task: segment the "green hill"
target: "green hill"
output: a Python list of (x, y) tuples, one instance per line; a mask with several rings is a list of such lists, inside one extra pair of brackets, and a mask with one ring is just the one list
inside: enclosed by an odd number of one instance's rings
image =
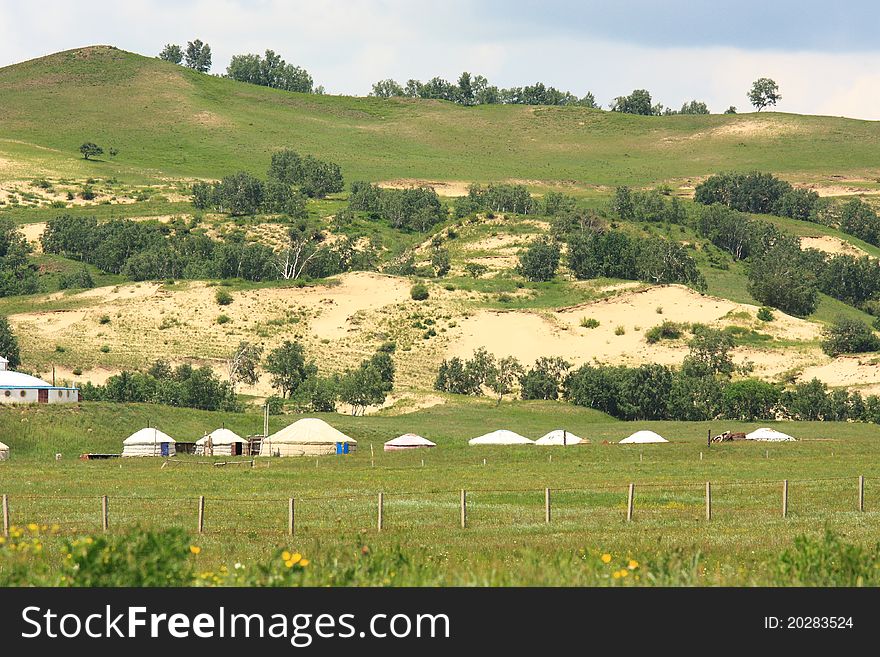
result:
[[(308, 95), (273, 90), (193, 72), (182, 67), (107, 46), (96, 46), (63, 52), (0, 69), (0, 178), (10, 180), (32, 177), (35, 172), (58, 176), (116, 175), (132, 182), (178, 177), (215, 177), (239, 168), (263, 173), (270, 152), (286, 145), (340, 162), (347, 179), (390, 180), (395, 178), (462, 181), (523, 180), (535, 188), (558, 185), (589, 190), (593, 185), (644, 184), (683, 180), (725, 169), (755, 168), (772, 171), (794, 180), (874, 179), (880, 169), (880, 123), (839, 118), (768, 113), (735, 115), (643, 117), (572, 107), (488, 106), (468, 108), (445, 102)], [(120, 155), (111, 161), (84, 162), (76, 150), (85, 140), (119, 149)]]

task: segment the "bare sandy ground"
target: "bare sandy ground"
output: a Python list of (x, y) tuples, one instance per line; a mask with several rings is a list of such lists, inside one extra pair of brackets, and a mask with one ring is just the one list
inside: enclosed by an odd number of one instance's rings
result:
[(868, 255), (865, 251), (839, 238), (831, 236), (819, 236), (817, 237), (804, 237), (800, 238), (800, 244), (802, 249), (815, 249), (833, 255), (842, 255), (863, 256)]
[(817, 378), (832, 387), (858, 387), (863, 394), (880, 394), (880, 360), (875, 355), (869, 356), (852, 356), (838, 357), (825, 363), (805, 368), (798, 380), (805, 381)]
[(379, 187), (390, 189), (402, 189), (414, 187), (430, 187), (434, 189), (438, 196), (449, 197), (459, 197), (468, 195), (468, 188), (471, 183), (466, 181), (433, 181), (422, 179), (396, 179), (377, 183)]
[[(624, 292), (615, 297), (549, 313), (481, 311), (462, 321), (450, 344), (449, 355), (466, 357), (481, 346), (500, 357), (512, 355), (527, 364), (542, 356), (561, 356), (576, 364), (594, 361), (633, 365), (648, 362), (678, 364), (687, 352), (685, 341), (662, 341), (653, 345), (648, 345), (643, 335), (649, 328), (667, 320), (684, 323), (699, 322), (720, 326), (731, 324), (746, 325), (756, 324), (757, 307), (702, 295), (682, 286), (654, 286), (640, 292)], [(756, 374), (771, 377), (815, 361), (814, 348), (801, 353), (790, 348), (774, 350), (740, 348), (736, 350), (737, 359), (754, 363)], [(762, 332), (789, 339), (815, 340), (821, 332), (817, 325), (777, 312), (775, 322), (761, 325)], [(579, 326), (583, 318), (592, 318), (601, 322), (598, 327), (590, 329)]]

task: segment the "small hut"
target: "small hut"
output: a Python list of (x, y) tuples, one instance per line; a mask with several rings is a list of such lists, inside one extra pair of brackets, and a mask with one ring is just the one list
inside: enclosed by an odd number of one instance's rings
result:
[(171, 456), (176, 455), (175, 440), (163, 432), (155, 428), (147, 427), (136, 432), (124, 440), (122, 456), (127, 457), (156, 456)]
[(419, 435), (411, 433), (407, 433), (397, 437), (384, 443), (384, 451), (393, 451), (436, 447), (435, 443)]
[(194, 454), (208, 456), (240, 456), (245, 454), (247, 444), (246, 440), (231, 430), (224, 428), (218, 428), (196, 441)]
[(10, 452), (9, 448), (5, 443), (0, 442), (0, 461), (8, 460)]

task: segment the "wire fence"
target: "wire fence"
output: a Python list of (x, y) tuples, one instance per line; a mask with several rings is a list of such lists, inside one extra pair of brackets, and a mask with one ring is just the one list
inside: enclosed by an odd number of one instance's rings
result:
[(354, 529), (372, 529), (376, 531), (521, 527), (533, 524), (587, 527), (605, 523), (653, 520), (705, 521), (748, 520), (763, 517), (810, 517), (866, 511), (866, 478), (862, 476), (788, 480), (742, 480), (691, 482), (676, 481), (594, 485), (583, 487), (384, 491), (300, 497), (151, 497), (135, 495), (102, 496), (23, 494), (2, 494), (3, 535), (8, 536), (12, 525), (32, 523), (54, 526), (58, 532), (86, 532), (147, 522), (151, 525), (190, 527), (199, 533), (331, 534)]

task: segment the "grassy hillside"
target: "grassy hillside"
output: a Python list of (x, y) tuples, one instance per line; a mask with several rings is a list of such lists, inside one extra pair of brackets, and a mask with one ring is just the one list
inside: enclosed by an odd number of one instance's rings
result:
[[(307, 95), (277, 91), (196, 73), (181, 67), (106, 46), (96, 46), (56, 54), (0, 69), (0, 178), (29, 178), (37, 174), (76, 176), (100, 175), (155, 181), (171, 176), (215, 177), (239, 167), (262, 173), (270, 152), (284, 145), (319, 154), (342, 164), (347, 179), (524, 180), (535, 186), (643, 185), (704, 175), (720, 169), (758, 168), (802, 180), (873, 179), (880, 169), (880, 124), (840, 118), (765, 113), (738, 115), (642, 117), (571, 107), (489, 106), (466, 108), (444, 102)], [(121, 150), (113, 161), (83, 162), (76, 150), (85, 140)]]

